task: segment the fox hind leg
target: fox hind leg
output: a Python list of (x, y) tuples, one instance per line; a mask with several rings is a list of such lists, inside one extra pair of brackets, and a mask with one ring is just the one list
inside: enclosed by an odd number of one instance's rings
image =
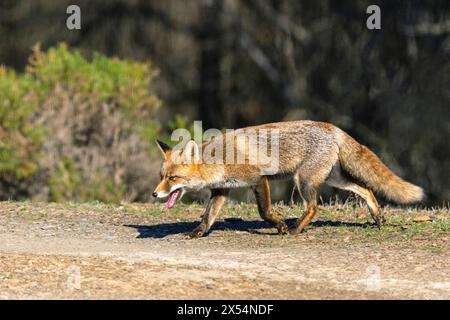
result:
[(300, 186), (300, 175), (298, 171), (297, 173), (295, 173), (293, 177), (294, 183), (294, 185), (291, 193), (290, 202), (289, 202), (291, 207), (293, 207), (295, 204), (294, 198), (295, 194), (295, 191), (298, 190), (299, 194), (303, 201), (303, 205), (305, 206), (305, 203), (303, 198), (299, 190)]
[(303, 208), (305, 211), (307, 207), (307, 203), (301, 191), (302, 187), (301, 182), (301, 178), (299, 172), (297, 172), (293, 177), (295, 185), (293, 189), (293, 191), (291, 197), (292, 198), (293, 193), (294, 195), (295, 190), (298, 190), (300, 196), (303, 201)]
[(257, 203), (258, 209), (260, 215), (263, 220), (267, 221), (277, 228), (279, 234), (288, 234), (288, 228), (286, 224), (283, 219), (274, 215), (270, 210), (270, 204), (271, 200), (270, 195), (270, 190), (268, 178), (264, 175), (258, 185), (254, 188), (254, 192)]
[(304, 202), (304, 209), (305, 211), (301, 218), (297, 219), (294, 225), (290, 230), (290, 234), (298, 234), (304, 231), (305, 227), (309, 224), (314, 217), (317, 211), (317, 188), (309, 184), (304, 183), (300, 183), (297, 187)]
[(325, 182), (329, 185), (343, 190), (350, 191), (358, 195), (364, 199), (369, 209), (370, 214), (375, 221), (378, 227), (385, 225), (385, 220), (382, 214), (377, 201), (372, 191), (361, 186), (351, 181), (346, 176), (342, 175), (339, 168), (334, 168), (334, 169), (328, 180)]
[(289, 204), (292, 208), (295, 204), (294, 198), (296, 189), (296, 185), (294, 185), (292, 190), (290, 199)]
[(317, 191), (326, 178), (329, 174), (332, 168), (332, 165), (323, 164), (320, 168), (313, 166), (309, 166), (301, 168), (294, 174), (294, 180), (301, 197), (303, 200), (304, 213), (301, 217), (297, 219), (294, 225), (290, 230), (290, 234), (298, 234), (304, 231), (305, 227), (312, 221), (317, 212)]
[(370, 213), (372, 217), (375, 221), (378, 227), (382, 227), (385, 223), (385, 219), (382, 214), (377, 201), (373, 193), (369, 190), (358, 185), (354, 183), (347, 183), (342, 189), (347, 190), (353, 192), (357, 194), (363, 198), (367, 204)]

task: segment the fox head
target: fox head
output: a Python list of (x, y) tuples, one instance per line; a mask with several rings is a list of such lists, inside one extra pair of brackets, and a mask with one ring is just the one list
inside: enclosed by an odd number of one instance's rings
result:
[(168, 197), (166, 204), (166, 208), (172, 208), (176, 202), (182, 198), (186, 191), (202, 189), (206, 184), (200, 173), (199, 166), (199, 147), (193, 140), (189, 141), (183, 149), (174, 150), (164, 143), (156, 139), (156, 143), (163, 156), (164, 160), (162, 164), (160, 173), (161, 181), (156, 188), (152, 195), (157, 198), (164, 198)]

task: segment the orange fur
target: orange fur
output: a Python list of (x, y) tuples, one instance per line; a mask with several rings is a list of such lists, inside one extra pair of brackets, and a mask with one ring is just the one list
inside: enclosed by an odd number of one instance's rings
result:
[[(261, 132), (268, 129), (277, 132), (279, 156), (276, 160), (278, 165), (276, 172), (269, 174), (264, 173), (267, 165), (259, 162), (250, 163), (251, 155), (258, 147), (258, 143), (247, 141), (238, 141), (235, 135), (229, 133), (216, 137), (200, 146), (191, 141), (181, 150), (171, 150), (165, 143), (157, 142), (165, 159), (161, 171), (162, 180), (155, 190), (154, 196), (166, 196), (176, 188), (187, 190), (199, 190), (207, 187), (214, 191), (201, 224), (191, 236), (201, 236), (211, 226), (223, 203), (229, 188), (250, 187), (255, 192), (261, 217), (276, 226), (281, 234), (287, 231), (284, 222), (270, 213), (270, 192), (267, 180), (272, 178), (295, 177), (296, 186), (304, 201), (306, 212), (302, 218), (297, 221), (292, 233), (301, 232), (310, 223), (316, 212), (317, 203), (316, 198), (318, 188), (323, 183), (358, 194), (367, 202), (371, 215), (379, 226), (383, 226), (384, 220), (372, 191), (383, 193), (388, 198), (399, 203), (417, 202), (423, 199), (424, 194), (421, 188), (405, 181), (396, 175), (370, 150), (356, 141), (342, 130), (328, 123), (309, 121), (290, 121), (237, 129), (234, 134), (246, 132)], [(204, 163), (199, 155), (208, 148), (214, 156), (218, 151), (222, 152), (221, 163)], [(226, 163), (227, 141), (235, 153), (230, 158), (234, 163)], [(236, 163), (238, 153), (245, 160), (242, 164)], [(270, 153), (274, 152), (275, 145), (269, 144)], [(184, 159), (188, 162), (179, 161)]]

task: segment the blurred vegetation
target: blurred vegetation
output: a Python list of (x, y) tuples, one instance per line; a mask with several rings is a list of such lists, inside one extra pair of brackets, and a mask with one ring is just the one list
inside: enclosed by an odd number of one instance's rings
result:
[(132, 200), (143, 199), (150, 188), (149, 180), (139, 182), (139, 176), (153, 173), (153, 167), (144, 163), (151, 163), (152, 155), (150, 149), (160, 127), (153, 117), (161, 104), (159, 99), (149, 93), (148, 88), (157, 71), (149, 64), (110, 58), (95, 52), (88, 60), (76, 50), (71, 50), (63, 43), (44, 52), (35, 46), (24, 74), (2, 67), (0, 71), (0, 185), (9, 192), (0, 194), (2, 198), (35, 198), (55, 201), (72, 200), (85, 201), (89, 200), (116, 201), (126, 198)]
[[(333, 122), (375, 151), (395, 172), (426, 190), (430, 204), (440, 204), (450, 200), (450, 98), (450, 2), (446, 0), (380, 0), (375, 3), (369, 0), (217, 0), (167, 1), (147, 0), (65, 0), (57, 1), (43, 0), (23, 1), (7, 0), (0, 3), (0, 62), (17, 70), (25, 70), (30, 47), (39, 41), (43, 48), (51, 48), (61, 40), (77, 48), (87, 57), (95, 50), (105, 55), (140, 61), (150, 58), (161, 72), (147, 89), (162, 99), (166, 106), (158, 111), (156, 118), (167, 138), (174, 126), (190, 127), (191, 120), (203, 120), (203, 128), (233, 128), (273, 121), (308, 119)], [(80, 5), (82, 30), (68, 30), (65, 25), (68, 4)], [(381, 9), (381, 30), (367, 30), (366, 25), (366, 8), (376, 3)], [(34, 146), (43, 136), (38, 130), (28, 134), (27, 140), (8, 143)], [(273, 190), (274, 200), (289, 199), (290, 185)], [(110, 82), (92, 78), (91, 86), (102, 87), (105, 95), (111, 92)], [(35, 169), (34, 160), (22, 164), (22, 175)], [(31, 158), (17, 153), (14, 161)], [(155, 134), (153, 127), (149, 126), (147, 138)], [(28, 95), (26, 91), (16, 91), (17, 96)], [(7, 75), (13, 85), (15, 74)], [(106, 71), (99, 66), (99, 78)], [(31, 81), (21, 77), (17, 81), (25, 83)], [(1, 194), (11, 194), (2, 186)], [(19, 114), (28, 110), (25, 104)]]
[(38, 168), (37, 162), (38, 154), (38, 149), (42, 142), (44, 132), (43, 128), (31, 125), (29, 120), (39, 100), (38, 96), (35, 92), (37, 88), (36, 82), (29, 74), (25, 75), (18, 75), (13, 70), (9, 70), (4, 67), (0, 67), (0, 157), (0, 172), (6, 172), (13, 173), (17, 179), (24, 178), (34, 173)]

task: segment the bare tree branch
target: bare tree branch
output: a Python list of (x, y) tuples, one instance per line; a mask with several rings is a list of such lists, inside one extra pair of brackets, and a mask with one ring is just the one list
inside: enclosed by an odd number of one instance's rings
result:
[(411, 25), (407, 25), (403, 27), (404, 32), (408, 35), (424, 35), (439, 36), (450, 32), (450, 20), (446, 20), (438, 23), (421, 22), (416, 25), (412, 26)]
[(293, 37), (300, 42), (304, 42), (309, 40), (311, 36), (310, 32), (307, 29), (300, 25), (292, 22), (287, 15), (278, 13), (267, 4), (267, 2), (258, 0), (259, 1), (248, 1), (243, 3), (245, 4), (250, 5), (258, 10), (267, 19), (271, 20), (279, 28), (285, 32)]
[(270, 60), (247, 33), (243, 31), (240, 37), (239, 42), (242, 47), (248, 51), (250, 57), (255, 63), (266, 75), (273, 83), (278, 83), (280, 79), (280, 75), (276, 68), (271, 64)]

